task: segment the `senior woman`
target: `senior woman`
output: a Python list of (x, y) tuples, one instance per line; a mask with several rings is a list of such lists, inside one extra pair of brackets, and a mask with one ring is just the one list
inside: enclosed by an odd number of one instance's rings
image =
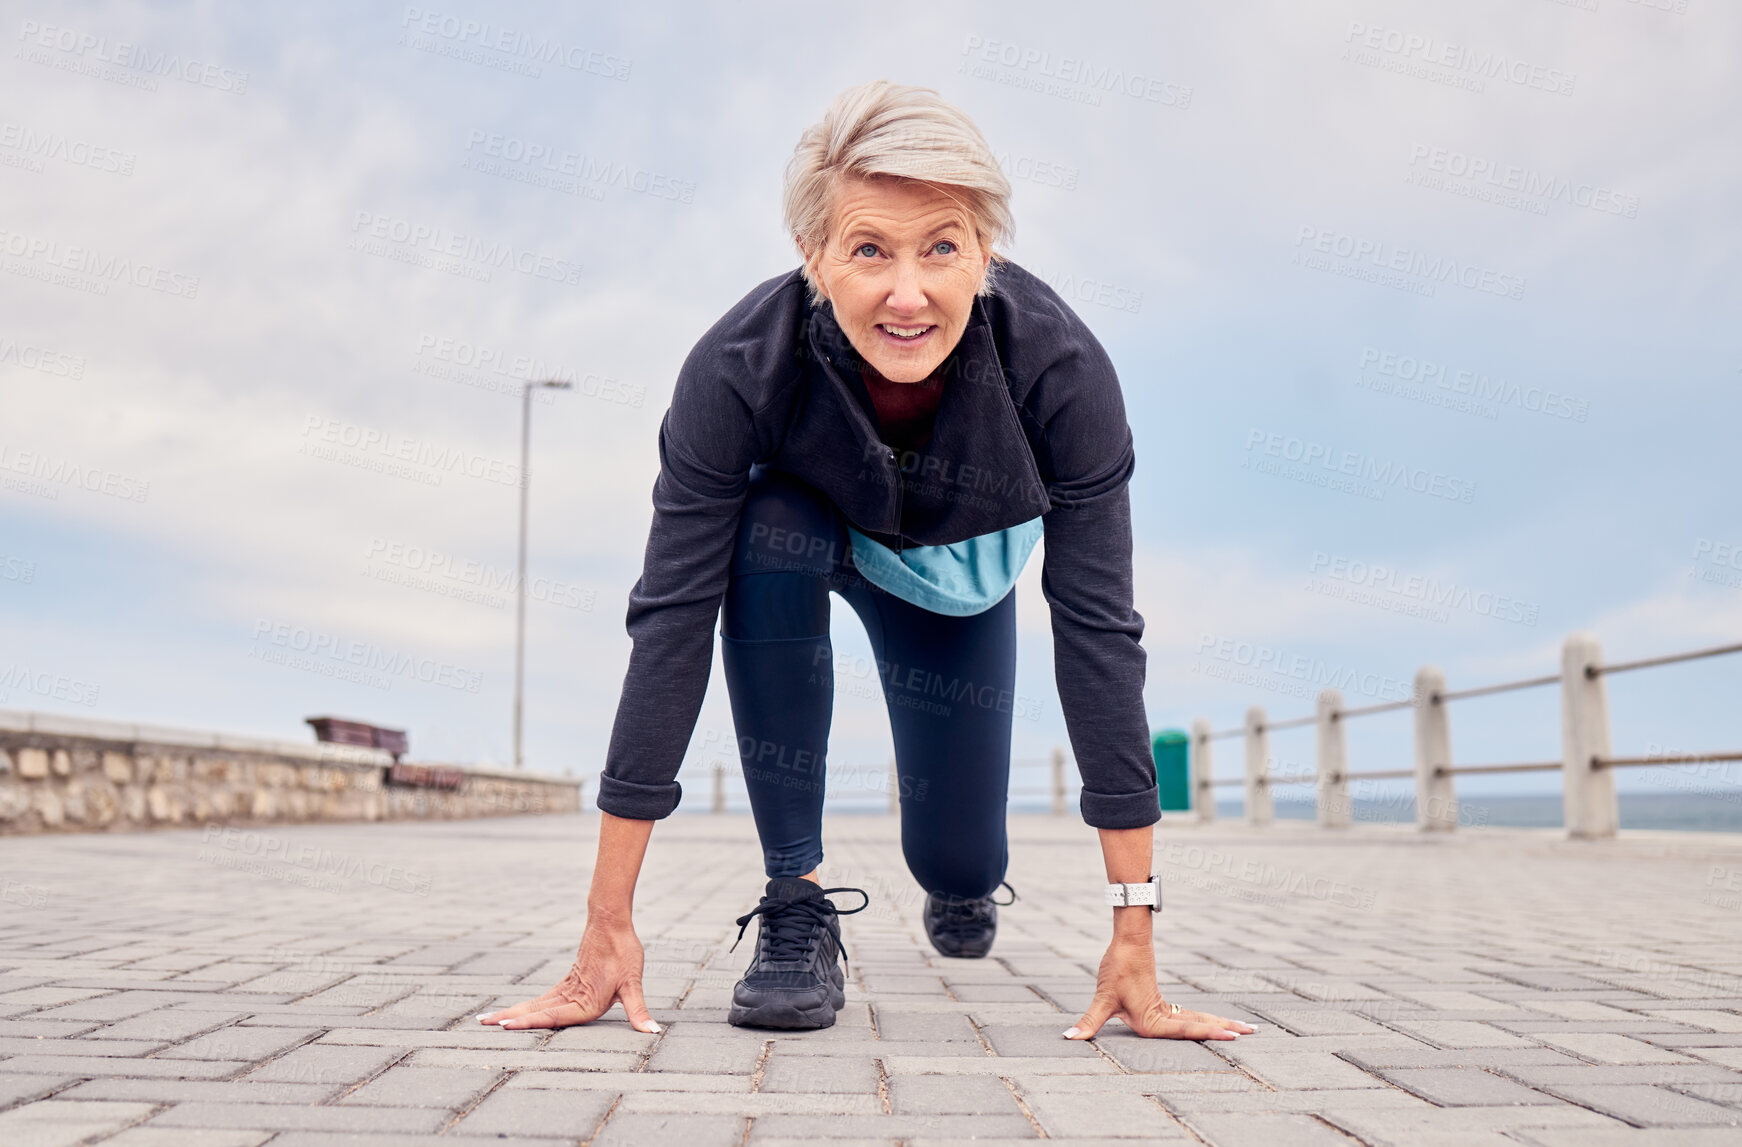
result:
[(994, 899), (1007, 865), (1005, 826), (1016, 642), (1013, 586), (1038, 539), (1045, 538), (1042, 590), (1052, 610), (1057, 684), (1082, 777), (1081, 814), (1099, 833), (1109, 886), (1083, 884), (1082, 897), (1111, 905), (1112, 933), (1091, 1004), (1066, 1038), (1089, 1039), (1115, 1014), (1142, 1036), (1230, 1040), (1250, 1026), (1168, 1005), (1157, 988), (1153, 950), (1152, 831), (1160, 815), (1143, 702), (1142, 620), (1133, 607), (1128, 489), (1134, 454), (1115, 371), (1094, 336), (1050, 288), (994, 251), (1010, 233), (1009, 187), (975, 125), (931, 90), (876, 82), (843, 92), (801, 140), (786, 173), (785, 214), (803, 265), (754, 288), (701, 338), (682, 368), (661, 431), (652, 528), (627, 618), (634, 643), (599, 791), (600, 837), (583, 938), (572, 971), (547, 995), (479, 1018), (512, 1030), (587, 1023), (619, 1001), (637, 1030), (657, 1031), (640, 989), (644, 953), (631, 924), (632, 895), (654, 822), (672, 813), (682, 794), (675, 780), (709, 680), (715, 617), (743, 768), (769, 880), (760, 903), (736, 923), (758, 922), (757, 952), (734, 992), (729, 1021), (748, 1027), (826, 1028), (844, 1002), (838, 907), (819, 885), (824, 768), (833, 697), (828, 595), (838, 593), (863, 620), (878, 659), (895, 742), (904, 858), (924, 890), (926, 932), (943, 956), (985, 956), (996, 932)]

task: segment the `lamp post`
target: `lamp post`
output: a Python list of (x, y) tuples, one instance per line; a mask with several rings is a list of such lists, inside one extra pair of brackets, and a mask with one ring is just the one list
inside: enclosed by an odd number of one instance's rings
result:
[(522, 394), (522, 410), (519, 519), (515, 672), (515, 684), (513, 708), (513, 762), (516, 769), (524, 768), (523, 749), (523, 705), (524, 671), (527, 540), (529, 469), (530, 406), (532, 391), (537, 388), (568, 389), (572, 383), (565, 379), (548, 379), (524, 384)]

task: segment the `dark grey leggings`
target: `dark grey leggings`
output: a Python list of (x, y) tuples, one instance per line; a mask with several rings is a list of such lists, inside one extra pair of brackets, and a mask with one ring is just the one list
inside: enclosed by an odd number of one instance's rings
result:
[(966, 617), (940, 616), (866, 583), (850, 563), (844, 517), (822, 493), (782, 472), (754, 470), (738, 536), (722, 620), (724, 667), (748, 791), (769, 877), (807, 874), (823, 860), (821, 829), (828, 735), (832, 716), (835, 662), (829, 635), (829, 592), (839, 593), (866, 625), (891, 721), (896, 757), (903, 852), (912, 874), (926, 891), (966, 897), (988, 896), (1004, 877), (1007, 863), (1006, 815), (1015, 669), (1015, 592), (984, 613)]

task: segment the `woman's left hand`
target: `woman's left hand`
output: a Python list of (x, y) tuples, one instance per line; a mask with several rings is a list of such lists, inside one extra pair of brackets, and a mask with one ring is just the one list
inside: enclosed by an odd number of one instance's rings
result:
[(1156, 982), (1153, 942), (1149, 936), (1130, 938), (1116, 935), (1099, 966), (1096, 991), (1089, 1007), (1077, 1024), (1064, 1033), (1066, 1039), (1091, 1040), (1110, 1017), (1119, 1016), (1137, 1036), (1192, 1040), (1234, 1040), (1238, 1034), (1250, 1034), (1256, 1029), (1244, 1023), (1205, 1013), (1179, 1009), (1165, 1001)]

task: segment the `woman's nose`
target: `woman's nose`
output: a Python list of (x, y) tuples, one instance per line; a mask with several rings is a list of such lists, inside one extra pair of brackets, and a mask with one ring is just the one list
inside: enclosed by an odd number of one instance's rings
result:
[(902, 315), (916, 314), (926, 306), (926, 296), (921, 284), (918, 267), (898, 262), (894, 271), (895, 278), (886, 300), (886, 306)]

